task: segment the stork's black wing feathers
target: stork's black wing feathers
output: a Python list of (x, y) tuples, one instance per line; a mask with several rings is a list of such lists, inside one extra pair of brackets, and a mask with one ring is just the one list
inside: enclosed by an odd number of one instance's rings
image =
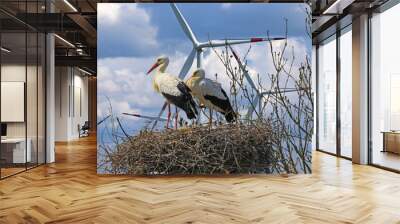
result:
[(221, 109), (224, 111), (228, 111), (233, 109), (232, 108), (229, 99), (221, 99), (215, 96), (209, 95), (205, 95), (204, 98), (212, 103), (212, 104)]
[(189, 94), (189, 96), (191, 91), (190, 88), (183, 82), (179, 82), (177, 86), (177, 87), (180, 91), (181, 92), (185, 94)]
[(196, 105), (190, 93), (191, 91), (186, 85), (184, 82), (179, 82), (177, 86), (178, 90), (182, 93), (180, 95), (176, 96), (165, 93), (161, 93), (167, 100), (175, 105), (181, 109), (184, 110), (188, 118), (189, 119), (193, 119), (197, 117), (195, 116), (199, 114), (196, 108)]
[(208, 100), (214, 105), (222, 109), (226, 120), (229, 122), (233, 122), (235, 120), (236, 116), (232, 107), (230, 103), (229, 97), (227, 95), (225, 91), (221, 88), (221, 92), (222, 92), (226, 99), (221, 99), (217, 97), (209, 95), (205, 95), (204, 97), (207, 101)]

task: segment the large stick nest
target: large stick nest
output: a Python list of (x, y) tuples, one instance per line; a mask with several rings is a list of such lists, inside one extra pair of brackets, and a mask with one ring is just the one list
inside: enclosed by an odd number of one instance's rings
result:
[(270, 173), (271, 157), (274, 156), (272, 144), (273, 134), (269, 125), (265, 123), (261, 123), (256, 125), (220, 125), (211, 129), (203, 126), (158, 132), (153, 132), (143, 131), (136, 136), (128, 138), (122, 143), (117, 145), (115, 151), (109, 154), (109, 159), (112, 165), (112, 172), (136, 175), (160, 175), (183, 174), (218, 174), (241, 173)]

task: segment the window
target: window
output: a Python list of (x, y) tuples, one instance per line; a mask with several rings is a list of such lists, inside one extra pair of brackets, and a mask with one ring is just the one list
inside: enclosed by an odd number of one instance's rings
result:
[(340, 154), (345, 157), (352, 158), (352, 33), (351, 26), (349, 26), (341, 31), (340, 42), (340, 145)]
[(373, 164), (397, 170), (400, 170), (400, 105), (399, 101), (400, 93), (400, 66), (398, 54), (400, 51), (400, 46), (398, 42), (400, 38), (400, 32), (396, 28), (400, 19), (400, 5), (397, 5), (379, 14), (374, 15), (371, 19), (371, 41), (371, 99), (371, 111), (370, 111), (372, 147), (371, 158)]
[(318, 51), (318, 92), (319, 90), (318, 99), (318, 114), (319, 118), (318, 123), (318, 146), (320, 150), (332, 153), (336, 153), (336, 75), (336, 36), (333, 36), (319, 46)]

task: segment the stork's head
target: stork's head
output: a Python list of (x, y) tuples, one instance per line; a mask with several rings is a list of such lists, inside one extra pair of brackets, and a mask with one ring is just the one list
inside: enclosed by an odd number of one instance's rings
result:
[(168, 65), (169, 61), (168, 57), (164, 56), (159, 56), (161, 57), (158, 57), (155, 63), (149, 70), (147, 73), (148, 74), (149, 74), (156, 68), (161, 66), (160, 70), (165, 70), (166, 66)]
[(192, 77), (204, 79), (202, 78), (205, 78), (205, 73), (204, 69), (199, 68), (197, 69), (193, 72)]

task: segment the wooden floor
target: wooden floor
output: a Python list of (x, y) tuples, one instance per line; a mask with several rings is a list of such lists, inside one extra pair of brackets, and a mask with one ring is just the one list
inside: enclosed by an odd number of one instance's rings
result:
[(2, 178), (5, 177), (21, 172), (25, 171), (26, 170), (25, 167), (23, 168), (1, 168), (1, 176)]
[(353, 165), (348, 161), (317, 152), (313, 155), (313, 175), (275, 176), (267, 176), (203, 177), (138, 178), (122, 176), (96, 176), (96, 146), (94, 138), (87, 138), (83, 141), (57, 145), (57, 163), (40, 167), (4, 180), (0, 181), (0, 223), (158, 223), (375, 223), (400, 223), (400, 175), (372, 167)]

